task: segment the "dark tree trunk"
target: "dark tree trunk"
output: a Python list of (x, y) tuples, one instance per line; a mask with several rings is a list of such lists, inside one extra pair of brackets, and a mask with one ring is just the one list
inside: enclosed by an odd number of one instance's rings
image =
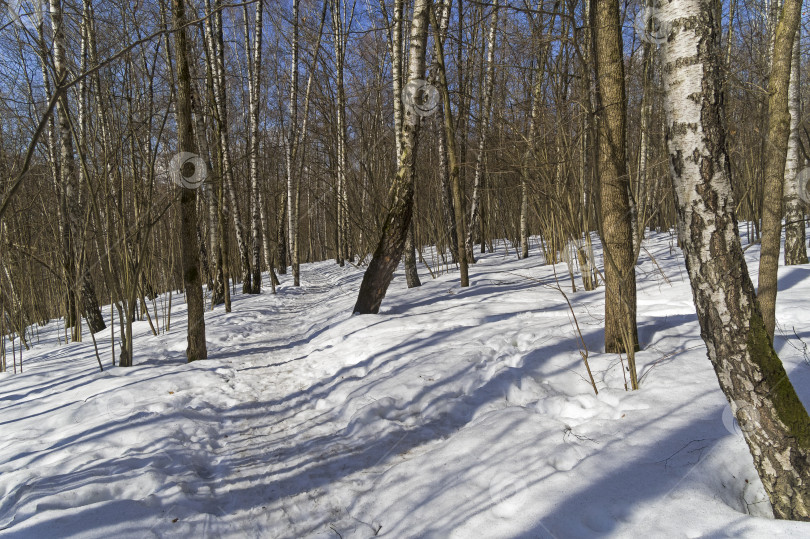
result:
[[(197, 215), (197, 191), (184, 185), (181, 187), (181, 240), (183, 277), (188, 308), (188, 344), (186, 353), (189, 362), (207, 358), (207, 352), (205, 336), (204, 307), (202, 283), (199, 260), (199, 246), (196, 233)], [(178, 152), (196, 153), (192, 128), (191, 107), (191, 80), (187, 57), (188, 49), (185, 27), (185, 0), (173, 0), (175, 35), (177, 82), (177, 104)], [(181, 169), (180, 173), (185, 175)]]
[(790, 132), (791, 117), (788, 107), (788, 98), (794, 39), (800, 18), (801, 0), (784, 0), (773, 43), (772, 65), (768, 85), (769, 102), (768, 107), (768, 124), (765, 142), (765, 163), (763, 197), (762, 232), (758, 287), (758, 296), (766, 329), (772, 340), (775, 329), (775, 310), (777, 291), (778, 262), (781, 243), (784, 179), (786, 159)]
[(421, 284), (416, 267), (416, 257), (414, 237), (414, 231), (413, 220), (408, 229), (406, 238), (404, 263), (406, 276), (406, 280), (408, 288), (412, 288), (421, 286)]
[[(599, 173), (601, 188), (602, 237), (605, 254), (605, 348), (607, 352), (624, 352), (637, 349), (638, 343), (636, 316), (636, 294), (635, 271), (629, 197), (629, 179), (626, 166), (625, 131), (625, 103), (624, 68), (619, 5), (618, 0), (593, 0), (595, 4), (596, 25), (594, 29), (596, 60), (597, 94), (599, 116)], [(631, 376), (635, 388), (635, 370), (631, 365)]]

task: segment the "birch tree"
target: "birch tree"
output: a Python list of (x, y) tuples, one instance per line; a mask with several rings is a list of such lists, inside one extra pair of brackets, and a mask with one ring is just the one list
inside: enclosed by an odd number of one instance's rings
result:
[(801, 119), (800, 76), (801, 57), (800, 53), (801, 41), (800, 36), (802, 27), (798, 26), (794, 40), (788, 99), (788, 105), (790, 116), (790, 133), (788, 142), (785, 169), (784, 182), (785, 230), (785, 265), (808, 264), (804, 218), (805, 204), (799, 195), (799, 188), (797, 177), (801, 169), (801, 158), (799, 136), (799, 124)]
[[(362, 314), (377, 313), (404, 250), (405, 240), (412, 216), (415, 155), (421, 118), (413, 107), (405, 107), (400, 165), (388, 194), (388, 211), (383, 226), (382, 234), (370, 264), (364, 275), (354, 312)], [(429, 24), (430, 0), (415, 0), (413, 16), (411, 27), (408, 78), (412, 81), (424, 79), (426, 67), (426, 50)]]
[(206, 30), (208, 34), (210, 54), (209, 59), (212, 63), (214, 99), (219, 123), (219, 140), (223, 188), (227, 196), (235, 232), (240, 260), (243, 293), (252, 293), (253, 289), (249, 250), (233, 177), (234, 172), (229, 130), (225, 67), (225, 50), (221, 4), (221, 0), (216, 0), (214, 6), (217, 9), (211, 10), (210, 0), (206, 0), (206, 12), (211, 14), (206, 20)]
[(492, 97), (494, 85), (494, 58), (495, 40), (498, 22), (498, 0), (494, 0), (487, 42), (486, 70), (484, 84), (483, 102), (481, 108), (481, 123), (473, 183), (473, 191), (469, 221), (466, 238), (466, 251), (469, 262), (475, 263), (473, 243), (480, 224), (480, 204), (483, 174), (485, 174), (484, 163), (487, 137), (489, 129), (492, 104)]
[(263, 0), (257, 0), (255, 11), (252, 52), (249, 39), (248, 8), (244, 7), (245, 29), (245, 48), (248, 61), (249, 125), (248, 150), (249, 158), (249, 169), (251, 196), (252, 236), (252, 256), (251, 260), (252, 272), (251, 293), (258, 294), (261, 290), (261, 269), (262, 223), (260, 211), (261, 202), (258, 164), (259, 142), (259, 116), (262, 48), (262, 17), (264, 6)]
[(346, 39), (341, 11), (341, 0), (332, 0), (332, 9), (333, 45), (335, 56), (335, 69), (337, 98), (336, 109), (336, 171), (337, 175), (336, 196), (336, 223), (337, 231), (336, 260), (342, 267), (348, 254), (348, 214), (348, 209), (346, 197), (347, 165), (347, 153), (346, 98), (344, 82), (344, 72)]
[(468, 261), (466, 250), (466, 236), (464, 194), (464, 187), (460, 175), (460, 153), (456, 140), (455, 120), (452, 112), (447, 79), (447, 71), (445, 67), (444, 38), (435, 13), (431, 8), (430, 13), (430, 21), (434, 28), (435, 65), (444, 127), (447, 153), (447, 166), (449, 182), (452, 190), (453, 209), (455, 218), (456, 250), (456, 260), (459, 266), (461, 288), (469, 286)]
[[(394, 17), (390, 24), (391, 29), (389, 33), (389, 49), (392, 63), (394, 126), (397, 167), (401, 166), (402, 129), (403, 111), (401, 95), (402, 95), (402, 60), (403, 56), (402, 43), (404, 5), (404, 0), (394, 0)], [(407, 286), (411, 288), (421, 286), (416, 266), (414, 231), (414, 222), (413, 219), (406, 235), (404, 263)]]
[(286, 166), (286, 193), (284, 198), (286, 202), (287, 231), (288, 235), (287, 239), (293, 275), (293, 286), (300, 286), (300, 280), (297, 241), (298, 236), (297, 221), (296, 187), (294, 175), (295, 166), (293, 160), (297, 140), (298, 108), (299, 30), (300, 4), (299, 0), (293, 0), (293, 12), (291, 50), (289, 109), (289, 124), (285, 144)]
[(70, 111), (67, 92), (60, 89), (67, 79), (68, 73), (66, 53), (66, 38), (61, 0), (50, 0), (49, 4), (53, 37), (53, 63), (56, 86), (55, 90), (59, 95), (56, 105), (56, 115), (59, 128), (60, 151), (59, 158), (60, 186), (63, 199), (62, 208), (64, 217), (65, 263), (68, 288), (66, 313), (68, 324), (73, 327), (73, 340), (80, 340), (81, 336), (80, 316), (84, 313), (92, 333), (100, 331), (106, 327), (100, 312), (94, 289), (86, 267), (83, 263), (83, 235), (79, 228), (81, 214), (77, 168), (75, 164), (73, 137), (73, 126), (70, 119)]
[(681, 0), (667, 5), (666, 20), (671, 21), (671, 31), (663, 49), (667, 144), (678, 215), (678, 234), (684, 253), (702, 336), (722, 390), (731, 404), (777, 518), (810, 520), (810, 420), (772, 346), (747, 269), (739, 237), (732, 193), (723, 111), (722, 74), (723, 50), (719, 0)]

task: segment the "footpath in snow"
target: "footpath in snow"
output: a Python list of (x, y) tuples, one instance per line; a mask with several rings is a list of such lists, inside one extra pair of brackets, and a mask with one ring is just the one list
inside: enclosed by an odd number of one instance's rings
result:
[[(260, 296), (235, 295), (232, 314), (219, 307), (206, 315), (209, 360), (185, 364), (185, 308), (175, 295), (170, 332), (153, 336), (146, 321), (135, 324), (135, 367), (110, 369), (110, 331), (96, 336), (106, 371), (99, 372), (92, 341), (59, 346), (57, 323), (40, 329), (39, 343), (24, 355), (24, 374), (0, 374), (0, 536), (33, 538), (226, 537), (243, 538), (496, 537), (808, 537), (810, 525), (767, 519), (770, 509), (746, 446), (720, 390), (701, 339), (682, 255), (669, 234), (652, 234), (637, 266), (640, 392), (626, 392), (619, 355), (603, 353), (604, 287), (592, 292), (572, 291), (565, 265), (555, 267), (560, 286), (571, 301), (600, 394), (595, 396), (582, 361), (583, 347), (553, 271), (536, 252), (523, 261), (501, 247), (471, 267), (471, 288), (460, 289), (455, 272), (434, 278), (420, 265), (421, 288), (408, 290), (399, 271), (378, 316), (351, 316), (363, 269), (326, 262), (302, 266), (302, 287), (294, 288), (285, 280), (274, 297), (267, 288)], [(776, 348), (806, 405), (810, 404), (810, 370), (805, 343), (810, 343), (810, 266), (781, 268)], [(757, 249), (746, 252), (754, 281)]]

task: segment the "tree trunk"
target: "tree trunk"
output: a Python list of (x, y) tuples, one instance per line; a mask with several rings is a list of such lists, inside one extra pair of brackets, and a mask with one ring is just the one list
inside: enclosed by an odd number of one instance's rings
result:
[[(394, 18), (392, 26), (389, 50), (392, 58), (392, 73), (394, 98), (393, 102), (394, 112), (395, 144), (397, 159), (397, 168), (401, 167), (402, 146), (403, 136), (402, 128), (403, 122), (402, 91), (402, 64), (403, 52), (402, 48), (403, 16), (403, 0), (395, 0), (394, 9)], [(412, 221), (407, 233), (403, 263), (405, 270), (406, 280), (408, 288), (421, 286), (416, 265), (414, 234), (414, 225)]]
[[(197, 215), (196, 207), (197, 191), (182, 184), (180, 201), (182, 262), (183, 278), (188, 309), (188, 337), (187, 358), (189, 362), (207, 358), (202, 281), (199, 264), (199, 248), (196, 231)], [(188, 49), (185, 27), (185, 0), (173, 0), (177, 80), (177, 102), (178, 152), (195, 153), (197, 149), (194, 143), (191, 112), (191, 79), (188, 62)]]
[(293, 0), (293, 32), (291, 44), (292, 54), (290, 73), (290, 82), (289, 127), (285, 150), (286, 156), (286, 176), (287, 186), (286, 200), (287, 206), (286, 210), (287, 220), (288, 245), (290, 250), (290, 260), (293, 277), (293, 286), (300, 286), (300, 279), (298, 253), (297, 187), (296, 181), (294, 177), (295, 165), (293, 161), (298, 138), (298, 80), (299, 14), (299, 0)]
[(758, 295), (763, 318), (768, 335), (773, 339), (775, 328), (775, 310), (777, 291), (778, 260), (781, 242), (782, 208), (786, 160), (791, 123), (791, 117), (788, 106), (788, 98), (794, 39), (800, 18), (801, 0), (784, 0), (774, 36), (771, 68), (768, 85), (768, 123), (765, 141), (765, 158), (761, 250), (759, 266)]
[[(216, 184), (212, 182), (203, 185), (205, 196), (205, 209), (209, 230), (209, 241), (208, 245), (210, 262), (209, 271), (209, 283), (212, 307), (224, 303), (224, 280), (222, 266), (223, 265), (221, 247), (218, 230), (218, 200)], [(210, 150), (207, 138), (206, 127), (202, 110), (200, 97), (195, 93), (192, 100), (192, 112), (194, 120), (196, 140), (202, 157), (209, 168), (213, 169)]]
[(444, 42), (440, 28), (437, 22), (434, 12), (430, 10), (430, 20), (434, 27), (434, 41), (437, 79), (445, 130), (445, 139), (447, 143), (447, 153), (449, 182), (452, 187), (453, 207), (455, 218), (456, 245), (457, 249), (456, 256), (460, 271), (460, 287), (469, 287), (468, 262), (466, 250), (464, 197), (463, 184), (460, 177), (459, 153), (456, 142), (455, 125), (451, 107), (444, 58)]
[[(82, 212), (80, 207), (78, 179), (75, 163), (71, 124), (69, 117), (68, 92), (63, 92), (57, 101), (56, 112), (60, 138), (60, 178), (63, 200), (62, 208), (65, 221), (63, 234), (66, 274), (69, 289), (67, 295), (66, 324), (73, 328), (73, 341), (81, 340), (81, 326), (78, 314), (83, 313), (88, 321), (91, 332), (95, 333), (106, 328), (103, 320), (87, 268), (82, 262), (82, 233), (79, 227)], [(55, 77), (55, 93), (65, 83), (68, 75), (66, 55), (66, 41), (61, 0), (50, 0), (51, 23), (53, 35), (53, 57)], [(81, 305), (77, 313), (77, 302)]]
[(800, 198), (797, 176), (801, 168), (801, 158), (799, 142), (799, 127), (801, 107), (800, 96), (800, 68), (801, 64), (800, 47), (801, 43), (800, 36), (800, 26), (794, 39), (789, 91), (788, 104), (791, 120), (784, 179), (785, 229), (785, 265), (808, 264), (804, 217), (805, 209), (805, 202)]
[(416, 266), (416, 251), (414, 237), (414, 222), (412, 220), (406, 236), (404, 259), (405, 272), (406, 276), (406, 281), (408, 288), (412, 288), (421, 286), (421, 282), (419, 278)]
[[(413, 201), (414, 161), (420, 121), (420, 117), (412, 107), (407, 107), (404, 114), (402, 149), (400, 160), (401, 165), (389, 191), (389, 211), (384, 222), (382, 235), (368, 268), (364, 275), (354, 312), (362, 314), (377, 313), (398, 264), (402, 257), (407, 233), (411, 223)], [(409, 68), (409, 80), (424, 79), (430, 0), (415, 0), (413, 21), (411, 26)]]
[(721, 10), (718, 0), (682, 0), (668, 5), (667, 19), (674, 22), (665, 48), (664, 83), (667, 118), (667, 138), (671, 177), (676, 197), (679, 238), (684, 251), (702, 336), (720, 384), (738, 420), (777, 518), (810, 520), (810, 460), (810, 420), (794, 390), (767, 334), (741, 248), (733, 201), (723, 119)]
[[(225, 303), (226, 312), (230, 312), (230, 303), (227, 267), (226, 235), (221, 224), (224, 220), (222, 216), (223, 211), (221, 194), (223, 189), (220, 145), (216, 143), (212, 149), (208, 142), (202, 96), (195, 95), (192, 104), (197, 129), (196, 134), (202, 157), (207, 160), (214, 172), (214, 180), (204, 186), (208, 205), (209, 247), (212, 261), (211, 290), (211, 307)], [(214, 97), (213, 41), (207, 25), (203, 31), (206, 57), (205, 70), (206, 89), (209, 97), (210, 114), (215, 118), (213, 123), (215, 140), (220, 141), (220, 125)]]
[[(642, 89), (640, 121), (638, 169), (635, 193), (636, 205), (635, 219), (633, 223), (634, 249), (634, 258), (636, 261), (645, 235), (648, 213), (651, 207), (648, 205), (650, 188), (649, 157), (650, 136), (652, 129), (651, 117), (652, 113), (652, 74), (654, 54), (654, 40), (646, 39), (642, 47)], [(652, 36), (653, 17), (649, 18), (647, 30)], [(654, 9), (653, 0), (646, 0), (647, 9)]]
[(337, 228), (336, 260), (340, 266), (344, 266), (344, 260), (349, 257), (347, 187), (347, 142), (346, 101), (344, 79), (344, 73), (346, 38), (346, 34), (340, 9), (341, 0), (333, 0), (332, 5), (333, 40), (335, 56), (335, 68), (337, 99), (336, 107), (337, 163), (337, 185), (336, 194), (337, 220), (336, 224)]
[[(597, 99), (599, 114), (599, 172), (601, 187), (602, 230), (605, 264), (605, 352), (631, 352), (638, 348), (638, 339), (636, 321), (636, 288), (629, 197), (629, 180), (626, 167), (625, 130), (625, 106), (624, 67), (619, 5), (617, 0), (592, 0), (596, 2), (595, 13), (594, 43), (596, 54)], [(631, 363), (630, 372), (633, 389), (637, 388), (635, 368)]]
[[(444, 249), (449, 245), (452, 260), (456, 264), (456, 256), (458, 249), (452, 188), (449, 176), (447, 140), (447, 133), (444, 127), (444, 116), (443, 105), (440, 100), (436, 118), (438, 155), (441, 203), (444, 229), (440, 234), (440, 243)], [(441, 17), (439, 21), (438, 39), (445, 40), (447, 28), (449, 21), (450, 0), (441, 0)], [(438, 85), (438, 75), (434, 66), (429, 82), (434, 85)]]
[[(250, 257), (234, 183), (233, 174), (233, 162), (230, 150), (230, 142), (226, 93), (225, 60), (225, 52), (221, 11), (217, 10), (212, 16), (206, 19), (206, 31), (210, 33), (211, 47), (213, 54), (212, 59), (214, 63), (213, 70), (214, 95), (220, 126), (220, 143), (222, 163), (222, 180), (231, 207), (230, 211), (234, 226), (240, 259), (243, 293), (249, 293), (252, 289), (252, 275), (250, 267)], [(206, 8), (210, 13), (210, 3), (206, 0)], [(218, 8), (222, 0), (217, 0), (216, 4)]]
[(446, 237), (445, 243), (449, 246), (453, 262), (457, 262), (458, 242), (456, 231), (457, 227), (455, 219), (455, 215), (452, 186), (449, 177), (447, 141), (446, 131), (443, 124), (444, 118), (443, 106), (440, 103), (437, 133), (439, 160), (439, 170), (442, 210), (444, 229), (443, 233)]
[(250, 49), (248, 15), (248, 7), (244, 6), (245, 22), (245, 42), (246, 54), (248, 58), (249, 92), (249, 169), (251, 194), (252, 230), (252, 280), (250, 293), (257, 294), (261, 292), (261, 246), (262, 232), (260, 210), (258, 159), (259, 149), (259, 117), (261, 70), (263, 0), (258, 0), (255, 7), (255, 13), (252, 58)]
[[(494, 0), (492, 16), (487, 41), (487, 64), (485, 76), (483, 102), (481, 112), (481, 127), (474, 175), (473, 192), (470, 214), (470, 220), (468, 226), (466, 240), (466, 250), (469, 263), (475, 263), (473, 244), (477, 230), (480, 226), (480, 206), (482, 177), (485, 173), (484, 166), (484, 155), (489, 127), (492, 104), (492, 97), (494, 85), (494, 57), (495, 39), (498, 22), (498, 0)], [(484, 244), (484, 236), (480, 234), (482, 249)]]
[(281, 200), (279, 204), (277, 236), (277, 261), (279, 274), (286, 275), (288, 259), (287, 254), (287, 228), (286, 224), (287, 216), (287, 198), (288, 198), (286, 184), (282, 190)]

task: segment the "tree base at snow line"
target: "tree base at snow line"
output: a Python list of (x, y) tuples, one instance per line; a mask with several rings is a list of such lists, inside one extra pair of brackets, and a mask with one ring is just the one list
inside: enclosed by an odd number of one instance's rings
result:
[[(614, 340), (610, 340), (610, 341), (606, 339), (605, 344), (605, 353), (615, 353), (624, 354), (628, 352), (622, 339)], [(636, 341), (633, 352), (637, 352), (640, 351), (640, 346), (637, 340), (637, 335), (636, 337)]]
[[(755, 467), (770, 501), (776, 518), (810, 521), (810, 419), (774, 349), (746, 263), (741, 244), (731, 185), (731, 170), (726, 147), (723, 102), (723, 67), (721, 63), (722, 26), (713, 0), (682, 0), (670, 5), (672, 21), (676, 21), (664, 51), (664, 86), (667, 103), (667, 144), (678, 217), (678, 233), (683, 249), (702, 337), (721, 389), (730, 403), (752, 456)], [(786, 0), (785, 6), (796, 7), (795, 0)]]
[(221, 270), (217, 271), (217, 275), (215, 279), (212, 283), (209, 283), (209, 291), (211, 295), (211, 305), (217, 306), (225, 303), (225, 299), (224, 282), (223, 282)]
[(804, 222), (802, 221), (799, 226), (793, 228), (792, 230), (786, 227), (785, 254), (785, 266), (806, 264), (809, 262), (807, 254), (807, 250), (805, 244), (805, 237)]
[(242, 280), (242, 290), (243, 294), (253, 294), (252, 274), (249, 268), (245, 272), (243, 269)]
[(89, 278), (89, 275), (85, 275), (83, 282), (81, 294), (82, 308), (90, 331), (94, 334), (106, 329), (106, 325), (101, 312), (92, 283)]
[(413, 197), (413, 183), (408, 180), (407, 165), (401, 167), (391, 191), (393, 200), (380, 241), (372, 259), (364, 275), (356, 303), (353, 312), (360, 314), (377, 314), (405, 249), (406, 237), (411, 221)]
[(406, 280), (408, 288), (412, 288), (421, 286), (421, 282), (419, 278), (416, 266), (416, 259), (413, 228), (412, 223), (408, 228), (408, 232), (406, 237), (404, 261), (406, 277)]
[[(601, 236), (604, 250), (605, 298), (605, 348), (607, 352), (627, 352), (630, 347), (637, 349), (638, 345), (636, 314), (637, 310), (634, 254), (629, 192), (630, 184), (626, 162), (626, 96), (619, 5), (616, 0), (600, 0), (595, 3), (597, 20), (601, 22), (594, 29), (595, 66), (598, 113), (598, 156), (599, 190), (601, 210)], [(631, 365), (631, 378), (635, 379), (634, 365)]]

